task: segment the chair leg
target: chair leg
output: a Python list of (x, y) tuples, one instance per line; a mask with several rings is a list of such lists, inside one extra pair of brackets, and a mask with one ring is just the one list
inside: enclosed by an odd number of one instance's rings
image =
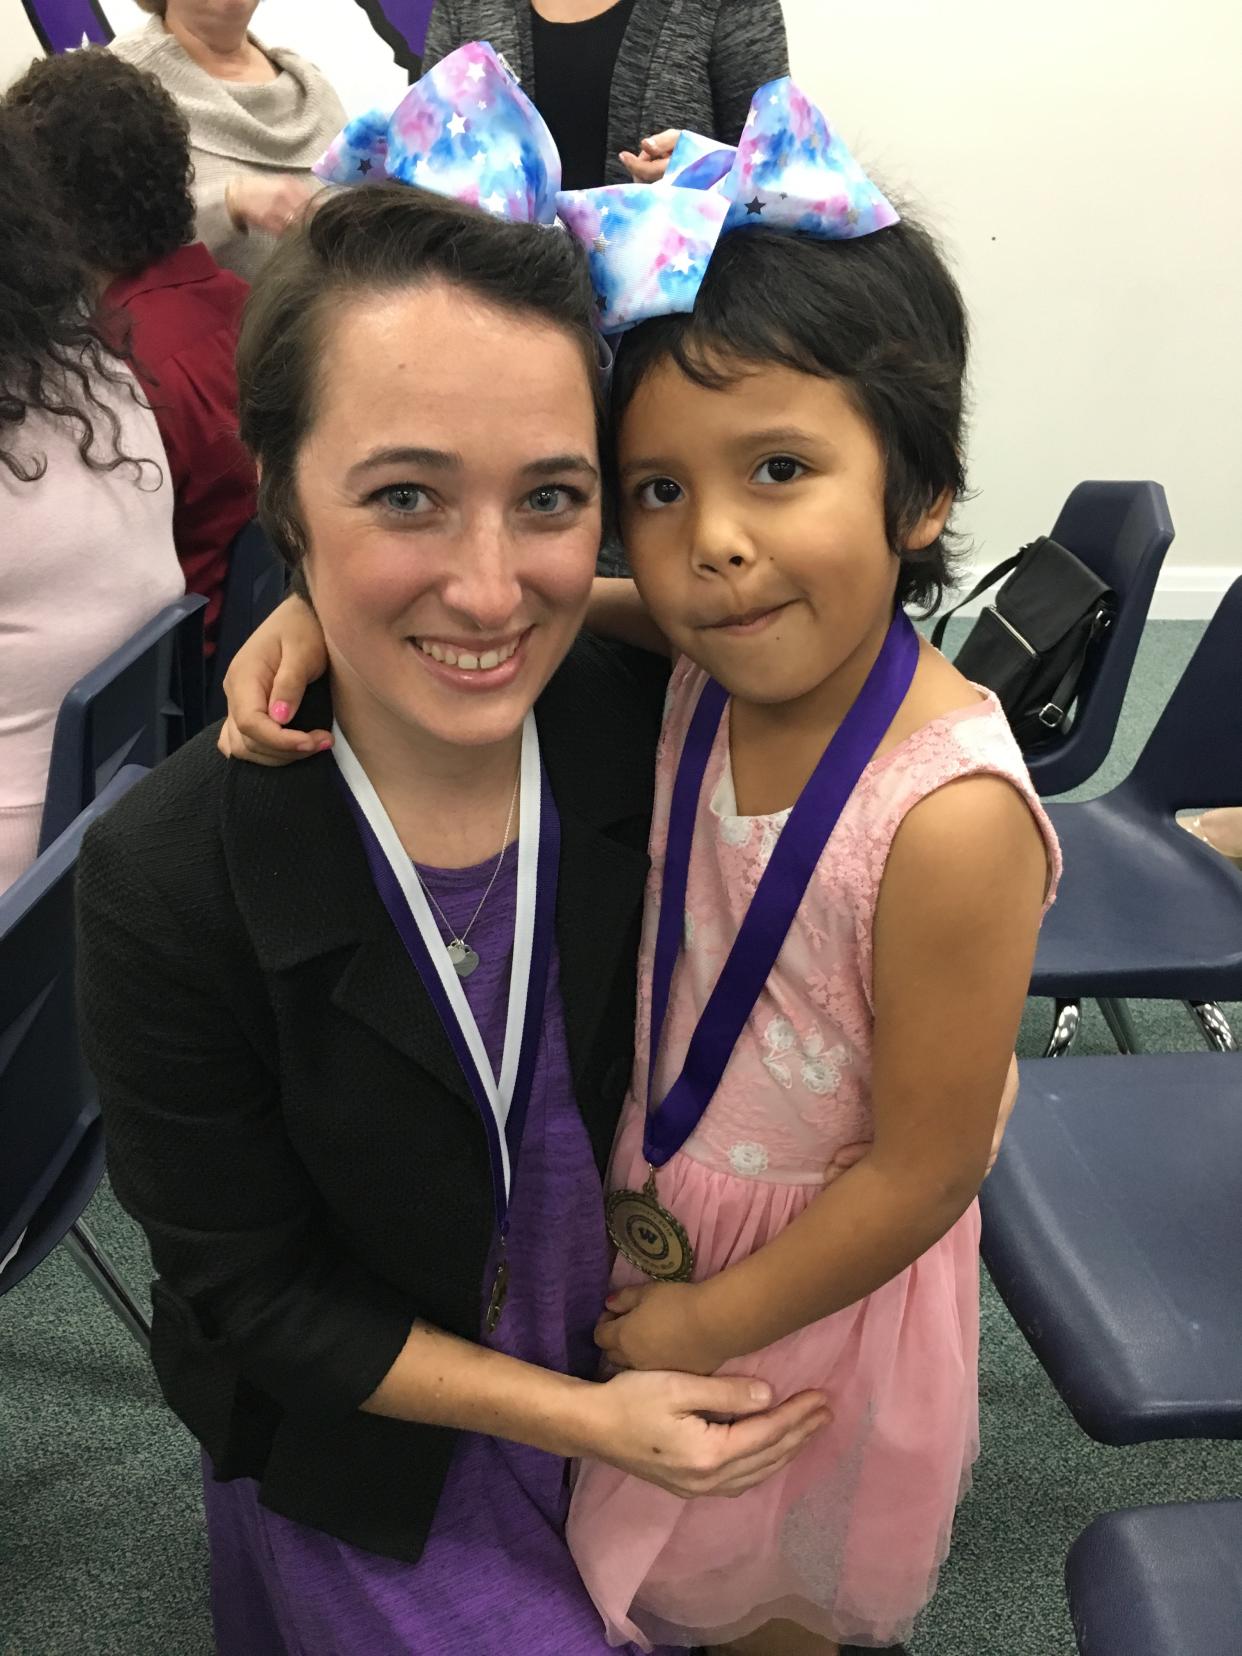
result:
[(1057, 1001), (1056, 1006), (1056, 1018), (1045, 1056), (1052, 1058), (1063, 1056), (1069, 1051), (1078, 1033), (1081, 1018), (1080, 1003), (1072, 1001)]
[(1096, 1001), (1121, 1054), (1136, 1054), (1143, 1050), (1126, 1001), (1112, 998), (1105, 998)]
[(1220, 1053), (1236, 1053), (1239, 1049), (1228, 1021), (1220, 1007), (1215, 1003), (1203, 1003), (1187, 1002), (1189, 1009), (1196, 1019), (1209, 1046)]
[(85, 1275), (145, 1351), (149, 1351), (150, 1323), (135, 1302), (111, 1263), (84, 1222), (79, 1220), (64, 1239), (68, 1250)]

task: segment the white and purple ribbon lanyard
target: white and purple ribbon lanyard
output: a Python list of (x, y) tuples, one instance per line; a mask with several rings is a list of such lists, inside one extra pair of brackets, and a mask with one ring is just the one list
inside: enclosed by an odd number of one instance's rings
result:
[(413, 865), (379, 797), (339, 726), (334, 724), (334, 756), (377, 891), (436, 1010), (474, 1098), (487, 1137), (497, 1226), (502, 1243), (507, 1237), (513, 1178), (533, 1085), (553, 945), (560, 841), (559, 817), (541, 761), (534, 713), (528, 714), (522, 733), (516, 918), (505, 1037), (499, 1078), (495, 1075), (476, 1022)]
[(741, 1033), (773, 969), (815, 869), (847, 803), (909, 691), (918, 660), (919, 639), (906, 614), (898, 610), (863, 687), (822, 756), (785, 823), (725, 963), (690, 1040), (681, 1072), (665, 1098), (655, 1106), (655, 1073), (675, 965), (680, 952), (692, 844), (699, 797), (716, 734), (729, 698), (714, 679), (706, 683), (689, 726), (674, 785), (653, 970), (652, 1015), (644, 1153), (650, 1167), (661, 1168), (692, 1134), (711, 1102)]

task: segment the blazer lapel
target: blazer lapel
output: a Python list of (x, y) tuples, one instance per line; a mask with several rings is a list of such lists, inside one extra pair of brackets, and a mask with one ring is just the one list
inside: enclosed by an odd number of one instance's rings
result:
[[(437, 1014), (374, 887), (358, 833), (346, 803), (333, 759), (327, 753), (278, 770), (243, 764), (232, 765), (224, 815), (224, 844), (230, 879), (262, 969), (275, 973), (289, 973), (335, 952), (340, 955), (340, 970), (332, 994), (333, 1004), (375, 1032), (473, 1110), (473, 1098)], [(333, 713), (325, 681), (310, 689), (295, 723), (305, 729), (330, 727)]]

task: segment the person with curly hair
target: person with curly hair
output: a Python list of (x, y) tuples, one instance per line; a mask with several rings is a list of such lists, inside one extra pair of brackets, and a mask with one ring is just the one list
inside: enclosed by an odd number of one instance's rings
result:
[(150, 18), (146, 26), (113, 40), (111, 51), (157, 76), (187, 118), (196, 176), (197, 235), (224, 265), (252, 282), (282, 233), (299, 218), (320, 186), (309, 170), (346, 121), (346, 112), (333, 87), (317, 67), (293, 51), (261, 45), (248, 30), (258, 0), (136, 0)]
[(90, 316), (91, 281), (50, 205), (39, 154), (12, 112), (0, 107), (0, 891), (12, 883), (35, 857), (54, 726), (61, 701), (68, 688), (185, 589), (172, 543), (172, 495), (159, 431), (135, 381)]
[(189, 138), (185, 118), (158, 79), (99, 47), (36, 60), (6, 98), (36, 140), (42, 173), (53, 184), (84, 259), (101, 289), (100, 311), (106, 326), (114, 314), (128, 325), (113, 335), (127, 350), (158, 422), (168, 459), (174, 498), (174, 537), (188, 590), (208, 598), (205, 626), (208, 653), (214, 648), (231, 543), (255, 512), (256, 470), (238, 435), (238, 392), (234, 357), (248, 285), (220, 267), (204, 244), (193, 241), (195, 218)]

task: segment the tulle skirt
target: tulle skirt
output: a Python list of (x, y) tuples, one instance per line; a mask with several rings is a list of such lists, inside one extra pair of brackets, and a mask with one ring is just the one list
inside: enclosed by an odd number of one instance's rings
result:
[[(978, 1451), (979, 1212), (975, 1203), (952, 1230), (910, 1268), (864, 1300), (722, 1370), (766, 1379), (780, 1400), (813, 1387), (826, 1392), (834, 1417), (785, 1470), (739, 1497), (686, 1501), (597, 1461), (582, 1463), (567, 1525), (570, 1550), (613, 1642), (691, 1646), (738, 1639), (773, 1618), (787, 1619), (838, 1642), (882, 1647), (907, 1639), (914, 1618), (931, 1598), (949, 1543), (954, 1515)], [(660, 1197), (684, 1223), (696, 1245), (696, 1279), (712, 1276), (777, 1235), (818, 1193), (819, 1187), (762, 1182), (718, 1171), (678, 1154), (660, 1174)], [(622, 1143), (614, 1176), (641, 1184), (646, 1168)], [(613, 1288), (645, 1280), (622, 1259), (613, 1273)]]

